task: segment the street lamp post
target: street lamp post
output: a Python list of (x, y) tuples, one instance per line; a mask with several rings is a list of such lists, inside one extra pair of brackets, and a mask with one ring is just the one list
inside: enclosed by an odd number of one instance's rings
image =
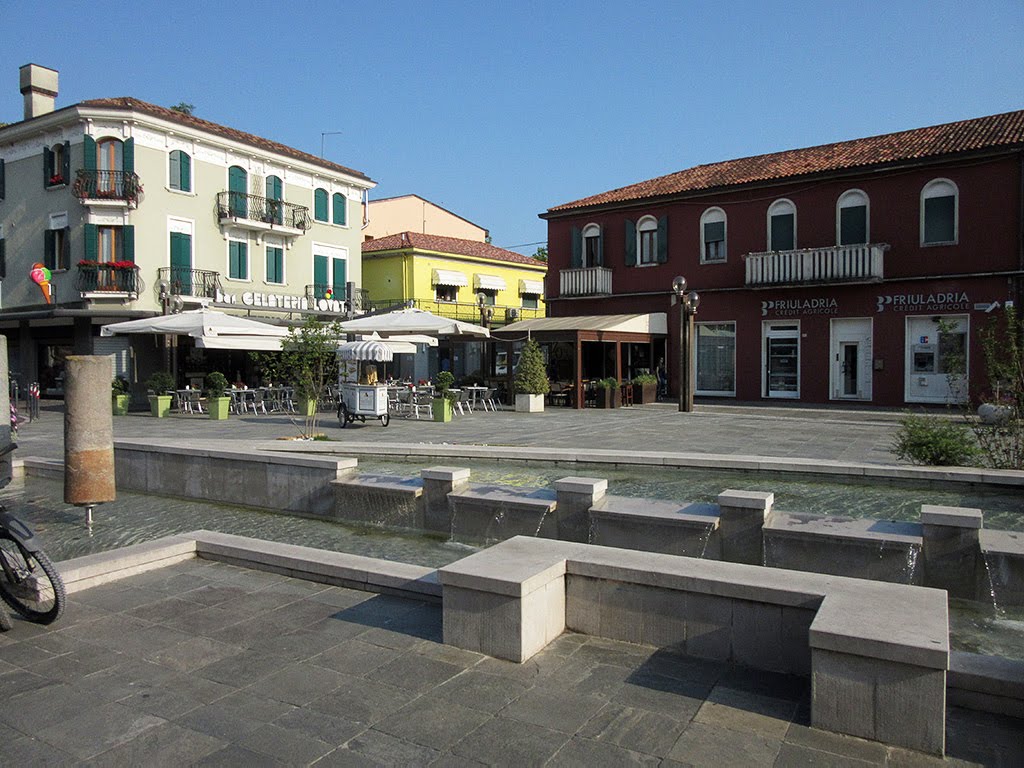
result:
[[(485, 304), (487, 295), (482, 291), (477, 294), (477, 302), (480, 314), (480, 325), (485, 328), (489, 329), (494, 312), (493, 308)], [(485, 380), (489, 380), (491, 376), (489, 356), (489, 351), (490, 345), (488, 341), (483, 341), (481, 366), (483, 375)]]
[(698, 293), (694, 291), (687, 292), (687, 280), (680, 275), (673, 279), (672, 289), (680, 304), (679, 343), (679, 412), (692, 412), (694, 396), (694, 370), (692, 362), (693, 353), (692, 348), (694, 336), (694, 320), (700, 300)]

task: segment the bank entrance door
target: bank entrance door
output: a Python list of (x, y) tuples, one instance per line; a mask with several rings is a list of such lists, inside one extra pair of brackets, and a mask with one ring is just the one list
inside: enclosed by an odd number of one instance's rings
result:
[(861, 400), (867, 401), (872, 399), (872, 322), (870, 318), (864, 319), (836, 319), (831, 321), (831, 395), (833, 399)]
[(799, 398), (799, 322), (764, 323), (763, 396), (773, 398)]

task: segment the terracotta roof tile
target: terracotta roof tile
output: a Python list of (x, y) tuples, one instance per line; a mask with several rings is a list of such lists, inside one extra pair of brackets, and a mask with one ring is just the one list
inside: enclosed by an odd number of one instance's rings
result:
[(79, 102), (77, 106), (135, 111), (209, 132), (262, 150), (280, 154), (331, 170), (343, 173), (368, 181), (373, 181), (362, 172), (337, 164), (277, 142), (170, 109), (129, 97), (119, 97), (87, 100)]
[(484, 242), (444, 236), (410, 232), (402, 232), (363, 242), (362, 247), (362, 254), (409, 249), (423, 250), (458, 255), (470, 256), (502, 261), (546, 267), (546, 263), (533, 258), (500, 248)]
[(1024, 110), (935, 126), (805, 148), (797, 149), (698, 166), (549, 208), (551, 213), (591, 206), (665, 196), (788, 178), (817, 173), (852, 169), (993, 148), (1012, 148), (1024, 146)]

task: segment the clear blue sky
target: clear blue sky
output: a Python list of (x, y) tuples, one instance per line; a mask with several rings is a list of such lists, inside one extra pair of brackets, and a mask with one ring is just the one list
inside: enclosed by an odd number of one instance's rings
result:
[[(324, 130), (327, 159), (361, 170), (379, 182), (371, 198), (417, 193), (491, 230), (494, 244), (506, 247), (546, 240), (546, 225), (536, 215), (553, 205), (702, 163), (883, 133), (1024, 108), (1024, 0), (903, 0), (847, 2), (591, 2), (304, 2), (155, 0), (70, 2), (0, 0), (0, 121), (22, 118), (16, 68), (29, 61), (60, 70), (59, 107), (89, 98), (132, 96), (164, 106), (191, 101), (199, 116), (319, 155)], [(532, 254), (535, 244), (515, 249)]]

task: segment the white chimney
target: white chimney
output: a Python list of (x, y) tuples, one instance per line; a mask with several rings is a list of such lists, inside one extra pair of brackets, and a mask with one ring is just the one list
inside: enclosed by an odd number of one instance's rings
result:
[(30, 119), (44, 115), (54, 111), (56, 98), (58, 93), (58, 71), (34, 64), (27, 64), (19, 68), (20, 82), (20, 90), (24, 98), (24, 119)]

